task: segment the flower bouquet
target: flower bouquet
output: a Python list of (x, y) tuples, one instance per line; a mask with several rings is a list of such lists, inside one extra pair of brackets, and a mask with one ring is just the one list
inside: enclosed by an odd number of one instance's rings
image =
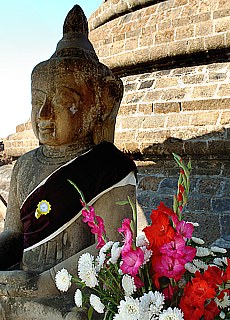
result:
[(78, 188), (71, 182), (80, 194), (83, 207), (82, 211), (83, 221), (89, 225), (93, 234), (97, 235), (98, 256), (95, 257), (89, 253), (83, 253), (78, 262), (78, 275), (70, 275), (67, 270), (63, 269), (56, 274), (56, 284), (59, 290), (67, 291), (73, 282), (77, 285), (74, 298), (77, 308), (88, 308), (88, 320), (92, 319), (94, 311), (104, 315), (104, 320), (151, 320), (155, 319), (166, 320), (230, 319), (230, 259), (223, 256), (227, 250), (217, 247), (206, 248), (202, 239), (193, 237), (193, 231), (198, 224), (184, 221), (182, 213), (187, 201), (189, 192), (191, 165), (190, 161), (186, 164), (179, 155), (173, 154), (175, 160), (178, 164), (180, 169), (177, 192), (174, 198), (173, 209), (167, 207), (161, 202), (156, 210), (152, 210), (151, 219), (151, 225), (146, 226), (143, 230), (143, 234), (135, 238), (137, 215), (135, 208), (130, 199), (119, 203), (124, 204), (128, 202), (131, 206), (133, 211), (133, 221), (125, 217), (118, 231), (123, 237), (123, 243), (107, 240), (103, 219), (95, 213), (94, 208), (85, 203), (84, 196)]

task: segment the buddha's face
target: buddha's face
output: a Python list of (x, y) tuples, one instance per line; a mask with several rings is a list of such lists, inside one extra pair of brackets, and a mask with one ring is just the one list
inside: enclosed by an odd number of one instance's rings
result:
[(34, 132), (36, 136), (42, 144), (46, 144), (52, 146), (58, 146), (68, 144), (74, 142), (82, 141), (89, 133), (93, 124), (96, 120), (95, 109), (95, 94), (92, 83), (90, 83), (89, 76), (81, 66), (78, 70), (70, 71), (66, 65), (58, 66), (52, 63), (39, 70), (35, 71), (32, 78), (32, 110), (31, 119)]

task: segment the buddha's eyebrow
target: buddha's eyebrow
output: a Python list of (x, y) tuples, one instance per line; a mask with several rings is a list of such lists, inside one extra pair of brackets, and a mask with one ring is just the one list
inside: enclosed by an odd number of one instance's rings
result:
[(60, 88), (63, 89), (61, 88), (66, 89), (72, 92), (79, 94), (77, 90), (73, 88), (66, 85), (64, 85)]

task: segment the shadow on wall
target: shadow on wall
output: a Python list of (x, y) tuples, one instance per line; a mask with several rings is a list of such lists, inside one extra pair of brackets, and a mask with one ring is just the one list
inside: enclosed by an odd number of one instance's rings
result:
[(225, 129), (220, 132), (214, 132), (191, 139), (185, 140), (169, 138), (162, 143), (158, 143), (150, 145), (144, 149), (142, 153), (132, 155), (138, 167), (138, 183), (137, 196), (139, 207), (139, 214), (140, 220), (139, 231), (145, 226), (146, 221), (150, 223), (150, 216), (152, 209), (156, 209), (162, 200), (167, 206), (172, 207), (173, 197), (177, 190), (177, 183), (179, 175), (179, 168), (172, 156), (172, 152), (182, 156), (186, 163), (190, 157), (192, 161), (191, 185), (188, 203), (183, 214), (188, 221), (199, 222), (201, 227), (197, 229), (196, 236), (204, 238), (207, 244), (212, 244), (215, 240), (220, 238), (230, 243), (230, 197), (229, 193), (230, 187), (230, 161), (229, 154), (230, 152), (229, 129)]

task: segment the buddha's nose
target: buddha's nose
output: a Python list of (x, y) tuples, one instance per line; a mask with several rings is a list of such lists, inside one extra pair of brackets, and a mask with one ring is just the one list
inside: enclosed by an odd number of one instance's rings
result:
[(47, 100), (49, 99), (45, 99), (45, 100), (41, 107), (39, 111), (39, 115), (38, 115), (40, 119), (50, 119), (52, 116), (52, 108), (51, 103)]

